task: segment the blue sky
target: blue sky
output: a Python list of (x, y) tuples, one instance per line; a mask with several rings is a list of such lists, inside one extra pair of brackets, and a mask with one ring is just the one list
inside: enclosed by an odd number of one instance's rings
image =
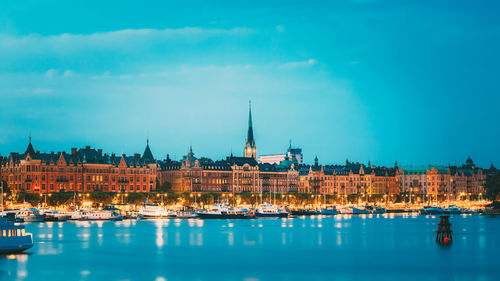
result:
[(0, 2), (0, 154), (5, 155), (12, 151), (24, 152), (31, 131), (35, 150), (56, 151), (91, 145), (109, 152), (142, 153), (148, 134), (153, 154), (162, 160), (167, 153), (179, 160), (191, 143), (196, 155), (219, 159), (231, 153), (242, 154), (246, 132), (248, 100), (252, 100), (255, 136), (259, 154), (281, 153), (287, 148), (289, 139), (302, 148), (307, 162), (318, 156), (321, 163), (343, 163), (345, 159), (382, 165), (392, 165), (396, 159), (403, 164), (440, 163), (462, 163), (469, 154), (481, 166), (497, 164), (500, 154), (499, 108), (500, 22), (498, 1), (318, 1), (314, 5), (309, 1), (171, 1), (23, 1), (4, 0)]

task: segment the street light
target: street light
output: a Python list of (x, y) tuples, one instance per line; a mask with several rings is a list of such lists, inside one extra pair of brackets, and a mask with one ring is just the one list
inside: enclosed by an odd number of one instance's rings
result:
[(47, 194), (47, 193), (44, 194), (40, 193), (40, 197), (44, 197), (44, 206), (47, 206), (47, 196), (50, 197), (51, 197), (52, 194), (51, 193)]

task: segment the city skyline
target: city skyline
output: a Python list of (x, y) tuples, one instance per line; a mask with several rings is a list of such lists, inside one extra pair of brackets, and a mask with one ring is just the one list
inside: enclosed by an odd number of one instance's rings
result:
[(488, 167), (500, 157), (500, 149), (495, 142), (500, 136), (495, 124), (499, 99), (495, 73), (500, 58), (495, 50), (500, 47), (495, 35), (500, 23), (494, 15), (499, 3), (472, 3), (465, 1), (452, 1), (440, 5), (424, 1), (383, 1), (343, 1), (335, 3), (321, 3), (313, 7), (300, 3), (278, 3), (264, 7), (258, 3), (217, 4), (195, 3), (200, 11), (178, 14), (174, 11), (189, 11), (194, 3), (163, 3), (147, 6), (135, 1), (126, 6), (111, 2), (100, 4), (100, 11), (88, 10), (95, 5), (79, 5), (76, 10), (60, 0), (41, 4), (34, 2), (21, 7), (10, 1), (0, 3), (0, 94), (2, 101), (0, 108), (0, 154), (6, 156), (13, 151), (23, 152), (30, 132), (39, 150), (54, 151), (89, 145), (111, 152), (141, 152), (148, 136), (156, 156), (162, 159), (167, 153), (180, 159), (191, 143), (198, 154), (219, 160), (232, 152), (241, 156), (247, 120), (246, 107), (248, 100), (252, 99), (254, 132), (259, 155), (285, 152), (290, 139), (303, 149), (305, 162), (312, 163), (316, 155), (322, 163), (342, 163), (346, 159), (390, 167), (396, 160), (402, 164), (460, 164), (469, 156), (481, 167)]

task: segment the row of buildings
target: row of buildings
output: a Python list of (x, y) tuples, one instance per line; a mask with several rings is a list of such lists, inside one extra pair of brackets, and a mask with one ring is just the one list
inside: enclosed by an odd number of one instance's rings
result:
[(370, 164), (354, 163), (346, 161), (345, 165), (319, 165), (317, 157), (313, 165), (303, 164), (301, 148), (292, 148), (291, 143), (287, 152), (283, 154), (261, 156), (257, 159), (257, 150), (254, 137), (250, 107), (248, 129), (243, 158), (231, 155), (222, 160), (214, 161), (204, 158), (196, 158), (191, 147), (185, 157), (179, 161), (155, 159), (147, 142), (144, 153), (130, 156), (103, 153), (101, 149), (93, 149), (88, 146), (80, 149), (72, 148), (70, 153), (63, 152), (42, 153), (34, 149), (30, 139), (25, 153), (12, 153), (7, 157), (0, 157), (0, 178), (14, 192), (45, 193), (65, 191), (90, 192), (94, 191), (115, 192), (154, 192), (165, 183), (169, 183), (173, 192), (230, 192), (234, 193), (249, 192), (303, 193), (335, 195), (376, 195), (419, 194), (436, 197), (441, 195), (454, 200), (462, 195), (479, 195), (483, 193), (487, 174), (498, 172), (492, 165), (490, 169), (483, 169), (476, 167), (470, 157), (463, 166), (441, 166), (437, 165), (400, 167), (397, 163), (392, 167), (378, 167)]

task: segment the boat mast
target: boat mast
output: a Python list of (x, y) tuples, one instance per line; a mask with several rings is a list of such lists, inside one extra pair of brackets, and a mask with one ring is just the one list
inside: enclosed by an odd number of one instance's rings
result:
[(275, 178), (273, 189), (273, 193), (274, 193), (273, 195), (274, 201), (273, 205), (276, 205), (276, 181), (277, 181)]
[(0, 202), (1, 206), (1, 210), (2, 212), (4, 211), (4, 207), (3, 192), (4, 194), (3, 189), (3, 180), (0, 180), (1, 182), (1, 204)]
[(262, 199), (263, 195), (263, 189), (262, 178), (261, 180), (259, 176), (260, 190), (260, 202), (261, 206), (263, 202), (262, 203), (263, 197)]

